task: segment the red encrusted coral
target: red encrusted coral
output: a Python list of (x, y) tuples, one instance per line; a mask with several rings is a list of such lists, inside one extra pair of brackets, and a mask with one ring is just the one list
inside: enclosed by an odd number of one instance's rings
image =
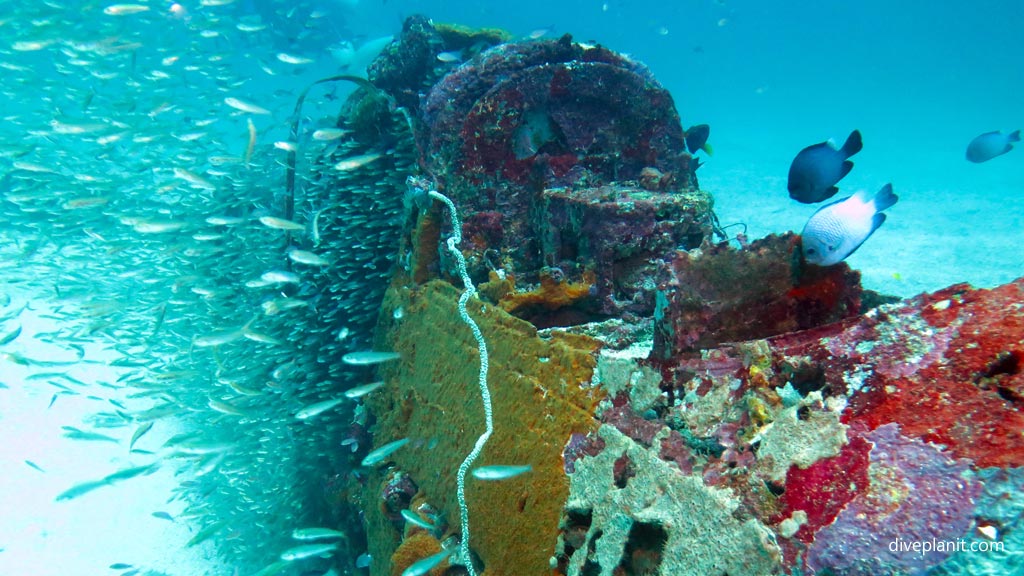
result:
[(1024, 352), (1024, 279), (992, 290), (971, 290), (965, 285), (955, 286), (911, 302), (887, 313), (873, 329), (874, 334), (854, 334), (849, 330), (832, 339), (831, 351), (861, 359), (865, 376), (861, 392), (852, 398), (848, 419), (874, 427), (896, 421), (904, 434), (948, 447), (954, 455), (972, 459), (978, 467), (1024, 465), (1024, 444), (1020, 435), (1024, 427), (1024, 405), (1016, 391), (1024, 387), (1024, 374), (1011, 358)]
[(794, 466), (788, 470), (783, 492), (778, 501), (782, 510), (770, 519), (773, 523), (792, 517), (794, 512), (803, 511), (808, 518), (794, 537), (805, 543), (811, 542), (817, 530), (832, 523), (842, 509), (868, 486), (868, 455), (872, 445), (862, 437), (854, 436), (837, 457), (821, 460), (804, 469)]
[[(723, 345), (694, 354), (677, 354), (661, 365), (664, 385), (679, 402), (670, 413), (685, 418), (687, 428), (704, 436), (713, 435), (727, 451), (720, 457), (701, 462), (705, 483), (732, 487), (748, 513), (777, 528), (787, 567), (794, 567), (797, 557), (811, 558), (814, 568), (833, 569), (839, 574), (881, 574), (890, 569), (912, 572), (942, 559), (930, 556), (913, 562), (902, 556), (884, 555), (879, 535), (896, 537), (892, 527), (902, 530), (900, 537), (959, 537), (968, 528), (977, 484), (972, 471), (991, 466), (1014, 467), (1024, 466), (1024, 418), (1017, 393), (1023, 383), (1019, 361), (1024, 343), (1024, 285), (1024, 279), (989, 291), (957, 286), (817, 328), (783, 334), (760, 341)], [(832, 398), (849, 430), (839, 454), (804, 467), (791, 466), (783, 484), (767, 483), (776, 497), (765, 497), (751, 461), (750, 434), (757, 422), (746, 419), (742, 399), (758, 398), (769, 403), (806, 395), (813, 390)], [(687, 439), (674, 433), (662, 443), (663, 458), (673, 460)], [(860, 556), (882, 558), (873, 564), (855, 560)]]

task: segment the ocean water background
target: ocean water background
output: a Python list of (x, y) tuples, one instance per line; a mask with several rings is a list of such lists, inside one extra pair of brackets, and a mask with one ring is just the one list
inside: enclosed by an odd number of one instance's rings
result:
[[(866, 144), (852, 173), (840, 183), (841, 195), (891, 182), (900, 198), (885, 225), (848, 262), (863, 273), (866, 287), (904, 297), (963, 281), (989, 287), (1024, 275), (1024, 151), (1018, 150), (978, 166), (963, 159), (967, 142), (982, 131), (1022, 129), (1024, 3), (989, 0), (969, 4), (915, 0), (892, 2), (709, 0), (671, 2), (598, 0), (490, 2), (397, 0), (305, 3), (241, 1), (215, 9), (181, 1), (193, 19), (173, 18), (170, 2), (150, 2), (144, 27), (119, 29), (122, 38), (139, 40), (150, 60), (180, 51), (197, 40), (199, 16), (217, 9), (224, 35), (201, 46), (226, 58), (221, 65), (246, 80), (244, 94), (274, 112), (259, 128), (263, 142), (287, 137), (286, 121), (299, 90), (312, 80), (339, 71), (326, 46), (347, 40), (357, 43), (399, 32), (403, 16), (421, 12), (439, 22), (504, 28), (521, 37), (543, 29), (549, 38), (570, 32), (577, 40), (597, 42), (644, 62), (673, 94), (684, 125), (709, 123), (714, 154), (698, 172), (702, 187), (713, 193), (722, 223), (745, 222), (750, 238), (800, 228), (815, 208), (790, 201), (785, 188), (788, 163), (802, 147), (831, 138), (840, 143), (852, 129), (861, 129)], [(184, 521), (171, 523), (150, 516), (156, 510), (178, 511), (166, 502), (177, 482), (169, 469), (113, 486), (70, 502), (54, 502), (54, 496), (78, 482), (94, 479), (129, 464), (123, 447), (77, 443), (60, 437), (61, 425), (78, 425), (95, 405), (63, 397), (49, 410), (50, 395), (24, 384), (31, 371), (0, 358), (0, 415), (0, 562), (0, 576), (103, 575), (111, 563), (124, 562), (174, 575), (231, 574), (230, 569), (218, 565), (209, 547), (183, 548), (194, 533)], [(6, 74), (4, 115), (20, 116), (68, 107), (69, 96), (87, 88), (88, 79), (57, 74), (45, 53), (11, 52), (18, 23), (46, 13), (70, 14), (69, 31), (106, 30), (105, 2), (52, 3), (56, 8), (24, 0), (6, 0), (0, 18), (0, 45), (4, 60), (35, 69), (42, 82), (18, 83), (19, 74)], [(187, 86), (152, 97), (151, 108), (164, 102), (224, 109), (218, 81), (197, 73)], [(4, 352), (47, 354), (24, 346), (32, 332), (48, 330), (46, 294), (14, 293), (14, 300), (34, 302), (36, 317), (22, 317), (23, 336)], [(246, 145), (245, 121), (227, 111), (214, 128), (227, 149), (239, 153)], [(269, 77), (259, 69), (283, 50), (316, 59), (309, 66)], [(0, 126), (4, 147), (34, 142), (19, 121)], [(274, 30), (302, 31), (314, 9), (325, 12), (305, 38), (292, 42)], [(97, 156), (74, 165), (98, 172), (131, 168)], [(248, 36), (230, 32), (235, 24), (258, 19), (271, 30)], [(116, 372), (83, 366), (77, 377), (89, 381), (116, 379)], [(326, 114), (338, 105), (336, 100), (309, 103)], [(24, 459), (41, 465), (45, 474), (28, 467)], [(161, 129), (187, 131), (189, 127), (168, 125)], [(60, 142), (73, 156), (75, 143)], [(5, 242), (31, 240), (2, 235)]]

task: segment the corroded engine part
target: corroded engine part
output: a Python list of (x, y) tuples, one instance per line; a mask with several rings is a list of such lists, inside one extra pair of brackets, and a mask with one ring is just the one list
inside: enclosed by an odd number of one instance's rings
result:
[[(371, 79), (399, 93), (392, 96), (409, 111), (420, 155), (420, 164), (443, 192), (454, 200), (463, 216), (464, 251), (474, 280), (484, 283), (494, 271), (505, 288), (481, 289), (504, 308), (540, 326), (569, 325), (618, 316), (624, 313), (651, 314), (658, 260), (676, 249), (697, 247), (711, 233), (711, 197), (698, 189), (691, 156), (686, 152), (684, 134), (671, 96), (653, 77), (646, 67), (606, 48), (575, 43), (569, 38), (500, 44), (475, 55), (466, 47), (460, 51), (470, 57), (434, 84), (414, 106), (409, 96), (413, 86), (426, 84), (438, 74), (438, 68), (426, 61), (452, 46), (451, 33), (420, 20), (408, 22), (402, 36), (371, 69)], [(405, 258), (417, 281), (452, 274), (439, 255), (410, 249)], [(545, 298), (569, 291), (573, 285), (586, 287), (574, 298)], [(536, 306), (524, 307), (512, 300), (519, 294), (533, 300)], [(394, 70), (405, 70), (411, 77), (399, 87)], [(487, 46), (496, 39), (487, 34), (475, 46)], [(436, 228), (441, 219), (436, 216), (427, 223)], [(556, 290), (544, 290), (555, 278)]]

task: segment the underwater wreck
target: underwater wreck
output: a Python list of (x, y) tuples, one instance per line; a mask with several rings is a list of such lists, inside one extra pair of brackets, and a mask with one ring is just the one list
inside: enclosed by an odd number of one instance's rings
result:
[[(824, 268), (802, 265), (797, 235), (774, 236), (735, 246), (720, 235), (710, 194), (701, 190), (674, 100), (643, 65), (605, 48), (561, 39), (514, 42), (498, 32), (465, 30), (414, 17), (369, 70), (369, 82), (346, 102), (343, 120), (366, 149), (399, 149), (416, 171), (405, 192), (393, 187), (388, 209), (397, 214), (406, 193), (398, 255), (377, 316), (373, 350), (397, 352), (398, 360), (359, 369), (384, 385), (364, 398), (367, 417), (348, 433), (366, 440), (351, 457), (356, 464), (375, 448), (403, 442), (343, 481), (324, 483), (324, 499), (364, 524), (374, 576), (407, 574), (566, 575), (969, 574), (1013, 571), (1024, 543), (1020, 525), (1023, 486), (1024, 280), (987, 291), (959, 285), (904, 301), (867, 292), (846, 263)], [(493, 431), (472, 467), (529, 466), (527, 472), (496, 481), (465, 477), (464, 462), (486, 427), (478, 375), (483, 345), (490, 361), (484, 375), (493, 407)], [(453, 235), (477, 295), (461, 304), (479, 327), (482, 346), (459, 314), (463, 272), (445, 243)], [(453, 231), (451, 214), (428, 190), (452, 199), (461, 229)], [(461, 51), (463, 62), (440, 62), (436, 55)], [(1003, 542), (1005, 552), (971, 552)], [(360, 166), (346, 167), (345, 178), (358, 179)], [(930, 550), (907, 550), (913, 542), (928, 542)]]

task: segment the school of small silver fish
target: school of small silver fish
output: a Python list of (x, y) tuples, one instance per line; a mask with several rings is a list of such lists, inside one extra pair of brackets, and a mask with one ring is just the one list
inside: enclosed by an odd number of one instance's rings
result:
[[(337, 72), (330, 64), (306, 77), (294, 75), (321, 61), (312, 47), (331, 43), (328, 15), (307, 2), (270, 1), (279, 25), (245, 14), (242, 1), (204, 0), (187, 5), (156, 3), (86, 4), (64, 0), (41, 0), (0, 14), (0, 90), (5, 101), (0, 143), (0, 372), (10, 362), (33, 372), (26, 382), (2, 384), (39, 387), (53, 403), (71, 396), (87, 398), (96, 408), (89, 421), (66, 423), (63, 441), (121, 446), (132, 464), (54, 495), (57, 501), (85, 498), (170, 467), (180, 481), (169, 502), (182, 512), (151, 511), (154, 518), (188, 523), (194, 534), (188, 546), (208, 546), (243, 574), (307, 571), (342, 551), (354, 558), (366, 550), (333, 528), (344, 525), (317, 497), (333, 478), (354, 473), (370, 449), (350, 439), (352, 427), (366, 425), (361, 399), (384, 384), (372, 382), (372, 364), (393, 356), (357, 355), (355, 364), (340, 361), (347, 354), (368, 350), (380, 300), (393, 269), (405, 178), (412, 170), (413, 150), (370, 147), (351, 138), (352, 127), (336, 120), (340, 106), (312, 92), (297, 140), (288, 134), (297, 95), (311, 81)], [(116, 382), (88, 382), (76, 377), (78, 367), (104, 363), (118, 372)], [(290, 212), (284, 187), (286, 155), (296, 153), (298, 186)], [(38, 313), (59, 326), (51, 332), (23, 333), (21, 317), (27, 311)], [(48, 473), (46, 453), (24, 462), (36, 474)], [(302, 42), (289, 37), (282, 24), (301, 22)], [(34, 345), (47, 345), (52, 354), (31, 355)], [(125, 562), (110, 568), (144, 570)], [(94, 356), (100, 348), (112, 361)]]

